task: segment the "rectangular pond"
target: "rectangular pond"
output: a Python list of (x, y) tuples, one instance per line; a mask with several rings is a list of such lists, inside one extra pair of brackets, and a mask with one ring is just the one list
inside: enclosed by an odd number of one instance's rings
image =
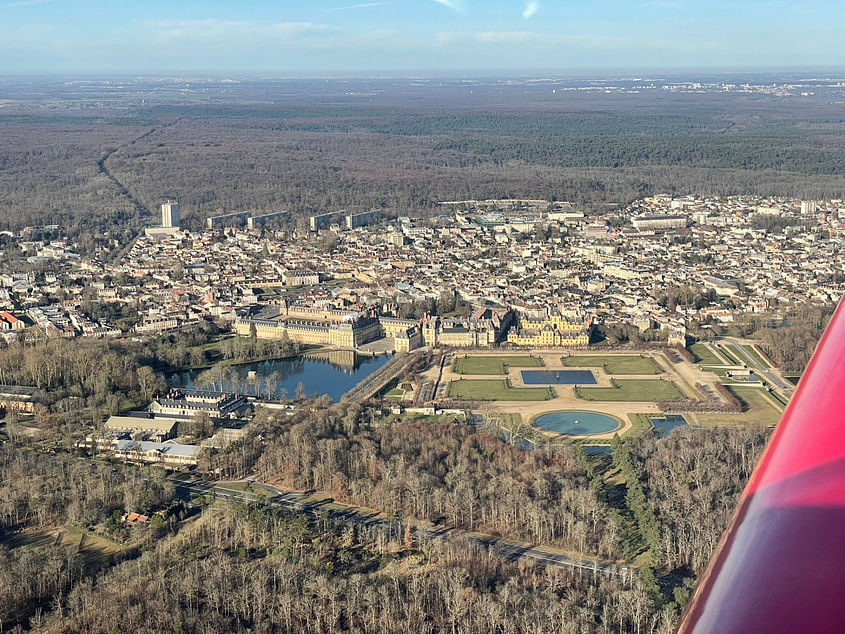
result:
[(587, 370), (521, 370), (523, 381), (526, 385), (592, 385), (597, 384), (595, 377), (591, 371)]
[(655, 417), (649, 418), (655, 427), (655, 431), (659, 436), (661, 438), (666, 438), (672, 430), (680, 427), (687, 426), (687, 422), (683, 415), (678, 415), (668, 414), (664, 417)]

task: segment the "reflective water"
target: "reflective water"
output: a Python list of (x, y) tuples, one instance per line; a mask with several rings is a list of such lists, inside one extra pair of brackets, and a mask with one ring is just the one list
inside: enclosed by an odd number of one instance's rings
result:
[(366, 357), (356, 355), (353, 365), (333, 363), (325, 359), (296, 357), (214, 368), (207, 370), (194, 370), (176, 373), (168, 377), (168, 383), (173, 386), (190, 388), (219, 389), (250, 394), (271, 394), (276, 398), (294, 398), (299, 384), (303, 384), (307, 396), (326, 394), (335, 401), (339, 401), (342, 396), (365, 378), (384, 365), (391, 357), (385, 355)]
[(680, 427), (687, 426), (687, 422), (683, 415), (676, 415), (668, 414), (664, 417), (654, 417), (650, 419), (655, 428), (655, 433), (661, 438), (666, 438), (672, 430)]
[(539, 384), (550, 385), (590, 385), (598, 383), (590, 370), (521, 370), (523, 381), (526, 385), (535, 385)]
[(542, 415), (535, 419), (534, 424), (546, 430), (568, 435), (585, 435), (605, 433), (612, 431), (620, 426), (618, 421), (614, 418), (603, 414), (583, 411), (560, 411)]

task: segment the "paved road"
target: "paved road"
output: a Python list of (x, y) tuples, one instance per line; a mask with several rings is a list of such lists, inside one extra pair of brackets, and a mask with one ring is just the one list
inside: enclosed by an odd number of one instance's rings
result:
[(742, 358), (741, 360), (747, 365), (752, 368), (766, 380), (771, 385), (790, 396), (794, 390), (794, 386), (782, 377), (779, 372), (761, 364), (757, 359), (743, 348), (744, 345), (752, 345), (752, 343), (737, 339), (728, 337), (717, 340), (731, 344), (730, 352), (736, 351)]
[[(230, 489), (206, 483), (170, 478), (179, 494), (188, 499), (195, 495), (206, 495), (213, 492), (214, 497), (246, 503), (264, 501), (272, 505), (317, 517), (324, 516), (344, 521), (350, 521), (366, 526), (389, 526), (390, 520), (374, 516), (362, 515), (354, 512), (327, 508), (320, 505), (303, 503), (304, 494), (282, 491), (265, 484), (256, 485), (276, 493), (268, 497), (258, 494)], [(557, 553), (504, 541), (494, 537), (484, 536), (448, 529), (435, 529), (415, 528), (416, 532), (423, 531), (429, 539), (456, 539), (463, 538), (481, 545), (490, 551), (510, 560), (527, 559), (543, 564), (561, 567), (577, 568), (597, 574), (611, 575), (622, 575), (628, 573), (628, 569), (609, 562), (603, 562)]]

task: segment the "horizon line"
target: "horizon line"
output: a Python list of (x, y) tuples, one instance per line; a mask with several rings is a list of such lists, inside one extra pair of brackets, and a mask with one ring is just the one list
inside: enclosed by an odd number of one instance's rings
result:
[(301, 70), (175, 69), (127, 69), (115, 70), (111, 69), (43, 70), (24, 70), (18, 71), (0, 70), (0, 77), (92, 77), (137, 75), (147, 77), (185, 76), (189, 75), (209, 77), (226, 76), (238, 76), (260, 78), (330, 79), (334, 77), (359, 78), (372, 78), (376, 77), (417, 79), (421, 77), (434, 78), (461, 76), (475, 78), (508, 77), (518, 77), (541, 74), (564, 76), (582, 76), (587, 73), (604, 75), (658, 73), (671, 75), (688, 72), (708, 72), (718, 74), (815, 72), (820, 73), (845, 72), (845, 65), (834, 66), (812, 65), (796, 65), (792, 66), (746, 66), (740, 67), (708, 66), (648, 67), (583, 67), (561, 68), (524, 68), (502, 69), (489, 68), (445, 69), (415, 69)]

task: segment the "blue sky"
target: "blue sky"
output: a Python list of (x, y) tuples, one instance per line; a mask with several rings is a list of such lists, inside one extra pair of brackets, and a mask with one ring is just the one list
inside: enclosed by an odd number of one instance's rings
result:
[(338, 72), (423, 71), (719, 68), (734, 69), (814, 67), (845, 67), (845, 3), (838, 0), (295, 0), (232, 1), (210, 0), (0, 0), (0, 73), (38, 72), (185, 71), (252, 71), (285, 74)]

